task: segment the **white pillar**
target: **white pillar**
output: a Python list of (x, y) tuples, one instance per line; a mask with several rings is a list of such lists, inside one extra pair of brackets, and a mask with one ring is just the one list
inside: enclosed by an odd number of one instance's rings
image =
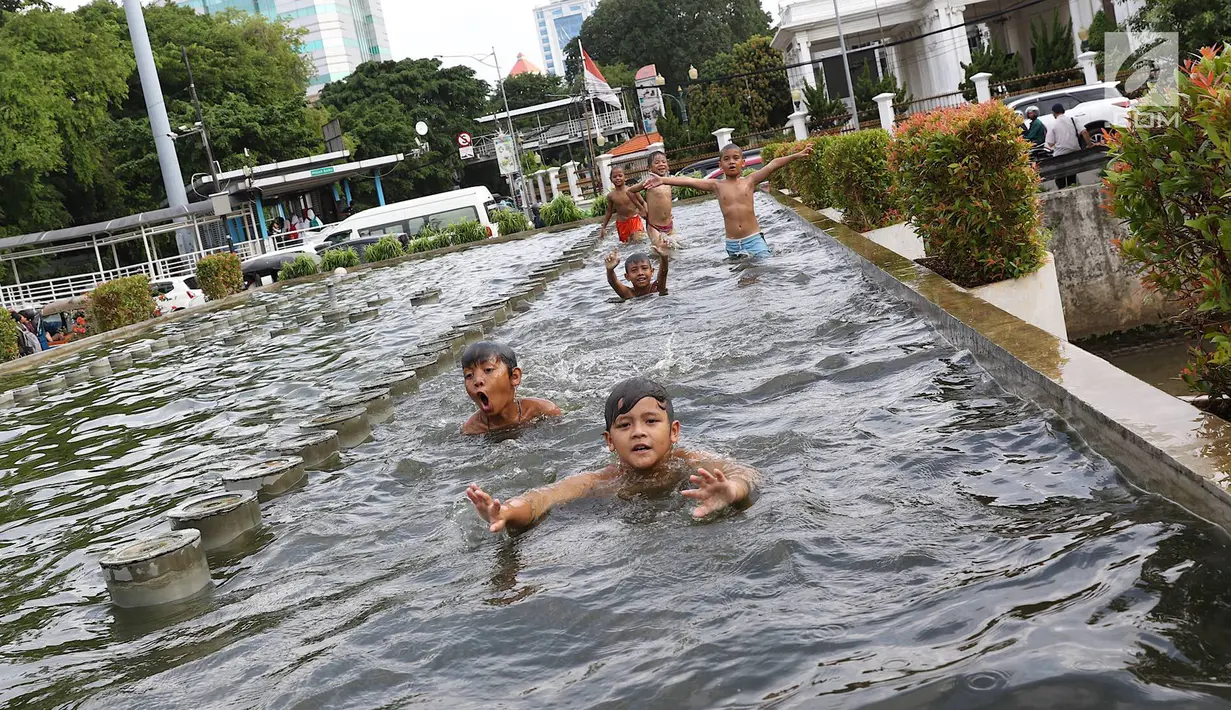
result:
[(539, 196), (537, 195), (532, 174), (527, 173), (523, 177), (524, 188), (527, 204), (534, 205), (540, 204)]
[(604, 193), (611, 191), (614, 187), (611, 181), (611, 162), (614, 156), (610, 154), (600, 154), (596, 159), (598, 170), (601, 177)]
[(560, 180), (559, 176), (560, 168), (557, 167), (547, 168), (547, 171), (553, 199), (557, 197), (561, 194), (560, 189)]
[(544, 177), (546, 170), (539, 170), (534, 175), (536, 179), (540, 196), (542, 197), (541, 204), (545, 204), (549, 202), (548, 193), (545, 186)]
[(570, 161), (564, 165), (566, 172), (569, 189), (570, 194), (575, 202), (579, 202), (582, 197), (578, 184), (578, 177), (577, 173), (578, 163), (575, 161)]
[(793, 128), (796, 141), (801, 141), (807, 139), (809, 134), (806, 121), (808, 114), (806, 111), (796, 111), (789, 116), (790, 121), (789, 125)]
[(931, 80), (931, 91), (927, 93), (911, 87), (916, 95), (942, 96), (955, 93), (966, 78), (962, 65), (971, 63), (970, 50), (964, 25), (964, 6), (955, 4), (960, 0), (931, 0), (925, 7), (923, 28), (926, 32), (943, 31), (923, 37), (923, 48), (919, 53), (924, 59), (923, 74)]
[(666, 152), (665, 145), (663, 142), (655, 142), (657, 143), (652, 143), (647, 146), (647, 155), (651, 155), (656, 152)]
[(1081, 53), (1077, 58), (1078, 63), (1083, 71), (1086, 85), (1094, 85), (1099, 83), (1096, 63), (1097, 53), (1092, 51)]
[(882, 128), (891, 134), (894, 132), (895, 122), (895, 116), (893, 106), (893, 102), (896, 94), (887, 92), (878, 95), (874, 97), (879, 109), (879, 117)]
[[(812, 57), (810, 50), (810, 45), (806, 33), (805, 36), (798, 40), (797, 47), (800, 62), (812, 62)], [(816, 87), (815, 72), (813, 66), (810, 64), (800, 68), (803, 74), (804, 83), (808, 87)]]
[(991, 102), (991, 96), (989, 82), (992, 74), (988, 72), (981, 72), (972, 76), (971, 79), (975, 86), (976, 92), (977, 102), (981, 104)]
[(711, 134), (716, 138), (719, 152), (725, 147), (732, 142), (732, 138), (735, 129), (731, 128), (720, 128)]

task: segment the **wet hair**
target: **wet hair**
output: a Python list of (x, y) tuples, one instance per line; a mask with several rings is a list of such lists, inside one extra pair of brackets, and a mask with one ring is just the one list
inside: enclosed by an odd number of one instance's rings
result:
[(652, 265), (652, 261), (647, 253), (643, 252), (637, 252), (626, 258), (625, 265), (626, 273), (632, 265), (643, 262), (647, 263)]
[(610, 173), (613, 174), (617, 171), (623, 173), (625, 172), (623, 167), (621, 166), (614, 166), (610, 168)]
[(663, 386), (656, 382), (647, 378), (635, 377), (623, 381), (616, 385), (606, 400), (605, 409), (606, 431), (610, 430), (617, 417), (628, 413), (644, 398), (651, 397), (658, 401), (666, 410), (668, 421), (674, 420), (674, 415), (671, 397)]
[(720, 152), (720, 156), (725, 156), (729, 152), (734, 151), (738, 152), (742, 155), (743, 151), (739, 146), (733, 143), (728, 143), (730, 144), (725, 145)]
[(664, 151), (655, 151), (651, 153), (648, 160), (651, 165), (658, 156), (662, 156), (665, 160), (667, 157)]
[(489, 341), (479, 341), (468, 346), (461, 356), (461, 369), (471, 368), (495, 358), (504, 363), (510, 373), (518, 366), (516, 354), (509, 346)]

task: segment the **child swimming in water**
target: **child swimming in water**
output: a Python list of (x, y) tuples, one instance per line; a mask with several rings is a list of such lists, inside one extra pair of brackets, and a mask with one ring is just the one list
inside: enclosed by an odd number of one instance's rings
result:
[(600, 238), (604, 238), (613, 213), (616, 217), (616, 225), (620, 242), (625, 243), (641, 241), (647, 236), (642, 216), (645, 212), (645, 204), (641, 197), (627, 189), (624, 171), (620, 166), (611, 169), (611, 178), (614, 188), (607, 196), (607, 212), (600, 231)]
[[(644, 192), (647, 209), (647, 231), (652, 243), (664, 242), (671, 246), (672, 238), (675, 234), (673, 215), (673, 192), (670, 186), (664, 184), (650, 188), (643, 182), (628, 188), (633, 193)], [(650, 155), (650, 170), (653, 175), (665, 178), (669, 173), (669, 163), (665, 153), (657, 151)]]
[(795, 153), (777, 158), (747, 177), (741, 177), (745, 164), (743, 153), (739, 146), (729, 144), (721, 151), (720, 164), (725, 179), (714, 180), (652, 175), (646, 182), (646, 189), (652, 189), (660, 185), (681, 186), (717, 193), (724, 220), (726, 236), (726, 250), (730, 257), (744, 256), (763, 257), (771, 254), (759, 224), (754, 210), (753, 195), (759, 184), (767, 179), (776, 171), (797, 160), (811, 156), (813, 147), (811, 143)]
[(466, 494), (493, 534), (503, 531), (518, 532), (531, 526), (555, 507), (585, 497), (649, 495), (662, 495), (676, 490), (686, 480), (696, 487), (681, 491), (682, 495), (697, 502), (692, 517), (702, 518), (729, 507), (744, 509), (752, 503), (761, 477), (755, 469), (707, 453), (676, 449), (681, 424), (675, 420), (670, 396), (660, 384), (644, 378), (632, 378), (617, 384), (606, 401), (604, 440), (619, 460), (599, 471), (579, 474), (504, 502), (493, 498), (476, 484), (469, 485)]
[(605, 258), (605, 263), (608, 283), (622, 299), (626, 300), (652, 294), (667, 295), (667, 281), (669, 254), (668, 246), (661, 244), (655, 244), (651, 247), (658, 257), (659, 271), (656, 280), (650, 256), (642, 251), (628, 257), (625, 262), (625, 276), (632, 284), (631, 288), (620, 281), (614, 270), (619, 261), (619, 249), (613, 249)]
[(462, 434), (473, 435), (512, 428), (546, 416), (560, 416), (561, 410), (549, 400), (532, 398), (516, 398), (516, 389), (521, 384), (522, 375), (514, 351), (506, 345), (481, 340), (469, 346), (462, 354), (462, 369), (466, 391), (479, 410), (462, 425)]

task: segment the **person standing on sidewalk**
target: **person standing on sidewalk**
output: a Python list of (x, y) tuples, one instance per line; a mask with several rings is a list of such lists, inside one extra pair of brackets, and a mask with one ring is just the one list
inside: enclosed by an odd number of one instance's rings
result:
[[(1065, 116), (1065, 107), (1058, 103), (1051, 107), (1055, 120), (1046, 135), (1046, 144), (1052, 150), (1055, 158), (1082, 150), (1084, 145), (1090, 145), (1092, 141), (1087, 131), (1083, 128), (1079, 129), (1076, 124), (1074, 119)], [(1057, 189), (1063, 189), (1078, 183), (1076, 174), (1062, 177), (1056, 180)]]

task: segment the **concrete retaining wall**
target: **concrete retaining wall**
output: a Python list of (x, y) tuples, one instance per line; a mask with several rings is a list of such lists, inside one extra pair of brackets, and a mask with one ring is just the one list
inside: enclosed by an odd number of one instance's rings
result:
[(794, 211), (803, 223), (816, 226), (818, 239), (831, 238), (844, 247), (852, 263), (874, 283), (910, 304), (953, 345), (970, 351), (981, 365), (1005, 390), (1054, 412), (1101, 454), (1117, 464), (1128, 482), (1171, 501), (1227, 531), (1231, 531), (1231, 424), (1146, 384), (1101, 359), (1007, 313), (924, 268), (778, 193), (778, 200)]
[(1100, 186), (1084, 186), (1042, 194), (1045, 226), (1052, 230), (1053, 236), (1048, 248), (1054, 255), (1069, 338), (1073, 340), (1127, 330), (1144, 325), (1157, 323), (1178, 311), (1177, 305), (1168, 303), (1142, 286), (1139, 277), (1125, 264), (1111, 241), (1126, 236), (1124, 227), (1102, 208)]

